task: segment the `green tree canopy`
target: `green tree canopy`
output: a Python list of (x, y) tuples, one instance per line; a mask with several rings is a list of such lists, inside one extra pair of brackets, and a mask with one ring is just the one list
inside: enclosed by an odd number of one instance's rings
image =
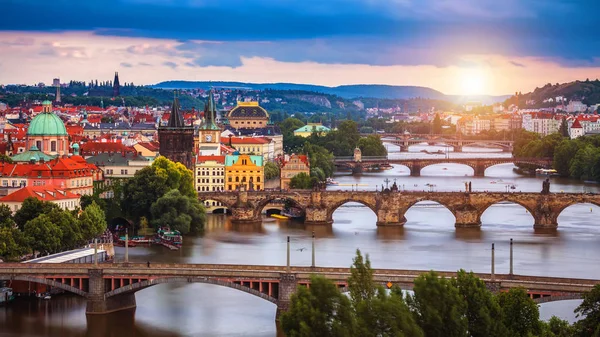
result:
[(432, 271), (421, 275), (414, 282), (414, 295), (407, 297), (408, 304), (415, 317), (417, 322), (424, 332), (427, 337), (464, 337), (468, 336), (467, 330), (468, 326), (468, 321), (466, 315), (466, 309), (467, 305), (453, 281), (440, 277)]
[(27, 222), (36, 218), (41, 214), (45, 214), (49, 213), (53, 209), (59, 209), (58, 205), (50, 202), (46, 202), (32, 197), (27, 197), (23, 202), (20, 209), (14, 214), (14, 220), (19, 228), (19, 229), (24, 230), (25, 225)]
[(270, 180), (268, 179), (278, 178), (280, 174), (280, 169), (278, 165), (276, 163), (272, 162), (266, 162), (264, 168), (265, 179)]
[(162, 227), (169, 227), (174, 230), (177, 230), (184, 234), (192, 233), (197, 234), (203, 227), (205, 220), (205, 211), (203, 207), (199, 202), (197, 198), (191, 198), (182, 194), (179, 190), (173, 189), (153, 203), (151, 207), (152, 218), (151, 222), (155, 228)]
[(8, 261), (18, 261), (20, 257), (24, 255), (29, 252), (29, 245), (23, 233), (17, 228), (13, 226), (0, 226), (0, 256), (3, 260)]
[(461, 269), (457, 274), (457, 278), (453, 280), (454, 285), (457, 287), (461, 297), (465, 299), (467, 306), (467, 315), (469, 336), (474, 337), (502, 337), (507, 336), (507, 331), (501, 319), (502, 310), (490, 291), (488, 291), (483, 280), (479, 279), (471, 272), (468, 273)]
[(295, 176), (291, 178), (289, 186), (290, 186), (290, 189), (312, 189), (314, 185), (319, 181), (316, 177), (312, 177), (307, 174), (303, 172), (300, 173), (296, 174)]
[(327, 177), (331, 177), (335, 169), (334, 163), (333, 162), (334, 158), (333, 154), (323, 147), (307, 142), (304, 145), (302, 152), (307, 154), (312, 168), (320, 168), (324, 173)]
[(594, 287), (591, 291), (584, 294), (583, 297), (583, 302), (576, 308), (575, 312), (580, 320), (575, 325), (579, 337), (600, 337), (600, 284)]
[(311, 284), (310, 288), (300, 287), (292, 296), (289, 310), (281, 315), (281, 326), (286, 336), (291, 337), (338, 337), (357, 336), (356, 331), (356, 323), (354, 318), (350, 301), (345, 295), (341, 294), (337, 287), (331, 281), (319, 276), (312, 275), (311, 278)]
[(362, 156), (387, 156), (387, 151), (381, 140), (381, 138), (377, 135), (370, 135), (359, 139), (358, 146), (361, 150)]
[(106, 231), (107, 225), (106, 218), (104, 213), (100, 207), (93, 202), (82, 211), (79, 217), (79, 224), (81, 229), (81, 233), (84, 240), (90, 240), (100, 235)]
[(51, 221), (50, 217), (45, 214), (41, 214), (34, 219), (28, 221), (25, 225), (24, 230), (24, 234), (29, 245), (34, 252), (38, 252), (44, 255), (58, 252), (61, 248), (61, 242), (62, 232), (60, 228)]
[(525, 337), (531, 334), (535, 335), (540, 333), (541, 327), (539, 319), (539, 309), (537, 305), (529, 296), (524, 288), (513, 288), (506, 292), (501, 293), (497, 296), (498, 302), (503, 312), (502, 316), (504, 324), (509, 331), (510, 336), (521, 337)]
[(50, 221), (60, 229), (62, 234), (61, 239), (61, 249), (73, 249), (84, 243), (81, 227), (74, 215), (69, 211), (58, 209), (54, 209), (46, 214)]

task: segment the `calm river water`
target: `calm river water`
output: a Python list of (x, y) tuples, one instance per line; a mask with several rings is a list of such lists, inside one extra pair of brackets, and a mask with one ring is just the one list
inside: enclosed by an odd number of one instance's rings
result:
[[(317, 238), (317, 264), (323, 266), (349, 266), (356, 248), (369, 254), (374, 267), (431, 270), (456, 270), (462, 268), (479, 272), (490, 272), (490, 243), (496, 243), (496, 273), (507, 273), (509, 239), (514, 238), (515, 272), (520, 274), (575, 277), (600, 279), (600, 224), (597, 218), (600, 208), (592, 205), (578, 205), (567, 208), (559, 217), (559, 229), (554, 233), (536, 233), (533, 229), (533, 218), (521, 206), (509, 204), (491, 206), (483, 215), (481, 230), (455, 230), (453, 215), (442, 206), (428, 201), (413, 206), (406, 215), (408, 221), (403, 228), (377, 228), (375, 214), (359, 204), (348, 203), (334, 212), (334, 225), (325, 227), (309, 227), (289, 221), (265, 219), (261, 225), (247, 226), (233, 226), (224, 215), (209, 215), (206, 234), (202, 237), (186, 238), (182, 251), (173, 252), (159, 247), (138, 247), (130, 249), (130, 260), (142, 262), (149, 261), (162, 262), (284, 265), (286, 256), (286, 236), (292, 236), (292, 251), (291, 260), (293, 265), (310, 265), (310, 232), (315, 231)], [(19, 300), (5, 308), (0, 308), (0, 337), (11, 336), (276, 336), (275, 305), (248, 294), (217, 286), (197, 284), (155, 285), (136, 294), (137, 310), (97, 317), (85, 317), (85, 300), (74, 296), (55, 296), (52, 300), (44, 302)], [(453, 163), (424, 168), (421, 177), (409, 177), (407, 168), (400, 166), (382, 173), (367, 173), (357, 177), (341, 173), (334, 178), (341, 184), (334, 189), (375, 190), (386, 179), (408, 189), (430, 189), (424, 184), (432, 184), (434, 190), (445, 191), (464, 189), (464, 181), (472, 181), (473, 190), (506, 191), (506, 185), (514, 185), (517, 191), (540, 191), (543, 178), (525, 177), (514, 174), (512, 164), (493, 166), (486, 171), (486, 177), (475, 178), (471, 168)], [(564, 301), (541, 305), (541, 312), (544, 319), (554, 315), (574, 321), (573, 310), (580, 301)], [(599, 185), (552, 179), (551, 190), (555, 192), (600, 191)], [(392, 156), (415, 156), (420, 155), (391, 153)], [(118, 258), (122, 258), (123, 248), (117, 250)], [(451, 156), (469, 156), (468, 152)]]

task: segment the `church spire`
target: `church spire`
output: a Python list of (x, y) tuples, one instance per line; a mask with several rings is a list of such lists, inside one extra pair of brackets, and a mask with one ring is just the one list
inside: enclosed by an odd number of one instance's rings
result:
[(181, 114), (179, 109), (180, 107), (177, 91), (174, 91), (174, 98), (171, 112), (167, 126), (176, 128), (185, 126), (184, 123), (183, 118)]
[(211, 88), (207, 102), (205, 105), (204, 113), (205, 121), (203, 128), (204, 129), (215, 130), (220, 129), (216, 126), (215, 122), (216, 116), (216, 107), (212, 88)]

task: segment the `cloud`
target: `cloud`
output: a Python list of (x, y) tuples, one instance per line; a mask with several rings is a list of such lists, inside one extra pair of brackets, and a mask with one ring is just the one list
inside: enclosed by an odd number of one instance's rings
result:
[(525, 65), (521, 63), (513, 61), (510, 61), (509, 63), (517, 67), (525, 67)]
[(133, 65), (129, 63), (125, 62), (121, 62), (120, 65), (121, 66), (126, 68), (130, 68), (134, 66)]
[[(566, 65), (584, 67), (600, 54), (600, 40), (596, 38), (597, 24), (596, 14), (600, 9), (600, 2), (593, 0), (555, 0), (551, 1), (525, 0), (292, 0), (281, 1), (261, 0), (232, 0), (212, 1), (196, 0), (174, 1), (144, 0), (66, 0), (50, 2), (42, 0), (18, 0), (3, 4), (4, 17), (0, 22), (0, 30), (71, 31), (93, 31), (100, 36), (145, 37), (174, 40), (182, 42), (193, 40), (229, 42), (229, 45), (202, 46), (202, 55), (188, 55), (194, 64), (203, 65), (240, 67), (239, 58), (245, 56), (269, 57), (283, 61), (318, 62), (331, 64), (350, 63), (381, 65), (400, 65), (423, 64), (441, 66), (454, 63), (460, 54), (499, 54), (518, 57), (548, 57)], [(181, 53), (173, 50), (159, 50), (136, 45), (130, 52), (138, 54)], [(252, 46), (250, 42), (272, 42), (267, 46)], [(22, 20), (19, 13), (28, 13), (28, 20)]]
[(152, 66), (151, 64), (144, 62), (139, 62), (138, 65), (141, 66), (147, 67), (148, 66)]
[(175, 63), (170, 61), (165, 61), (167, 62), (163, 62), (163, 65), (169, 67), (173, 69), (177, 68), (179, 66)]

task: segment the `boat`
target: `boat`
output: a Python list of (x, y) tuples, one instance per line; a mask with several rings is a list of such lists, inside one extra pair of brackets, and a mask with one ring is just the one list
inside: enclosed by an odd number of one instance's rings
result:
[(271, 217), (278, 219), (286, 220), (289, 219), (288, 217), (283, 215), (277, 214), (271, 214)]
[(302, 211), (302, 210), (295, 208), (286, 208), (282, 210), (280, 214), (285, 217), (288, 218), (297, 218), (295, 219), (302, 218), (304, 215)]
[(553, 176), (557, 176), (559, 175), (557, 171), (558, 170), (550, 169), (545, 169), (540, 168), (536, 169), (536, 175)]
[(13, 293), (12, 288), (4, 287), (2, 288), (0, 288), (0, 305), (7, 304), (14, 300), (15, 297)]
[(155, 243), (160, 244), (172, 250), (178, 250), (182, 245), (182, 237), (179, 231), (175, 230), (171, 230), (170, 228), (166, 227), (162, 227), (158, 229), (157, 234), (154, 240)]
[(329, 185), (338, 185), (339, 183), (334, 180), (333, 179), (328, 177), (326, 180), (326, 184)]

